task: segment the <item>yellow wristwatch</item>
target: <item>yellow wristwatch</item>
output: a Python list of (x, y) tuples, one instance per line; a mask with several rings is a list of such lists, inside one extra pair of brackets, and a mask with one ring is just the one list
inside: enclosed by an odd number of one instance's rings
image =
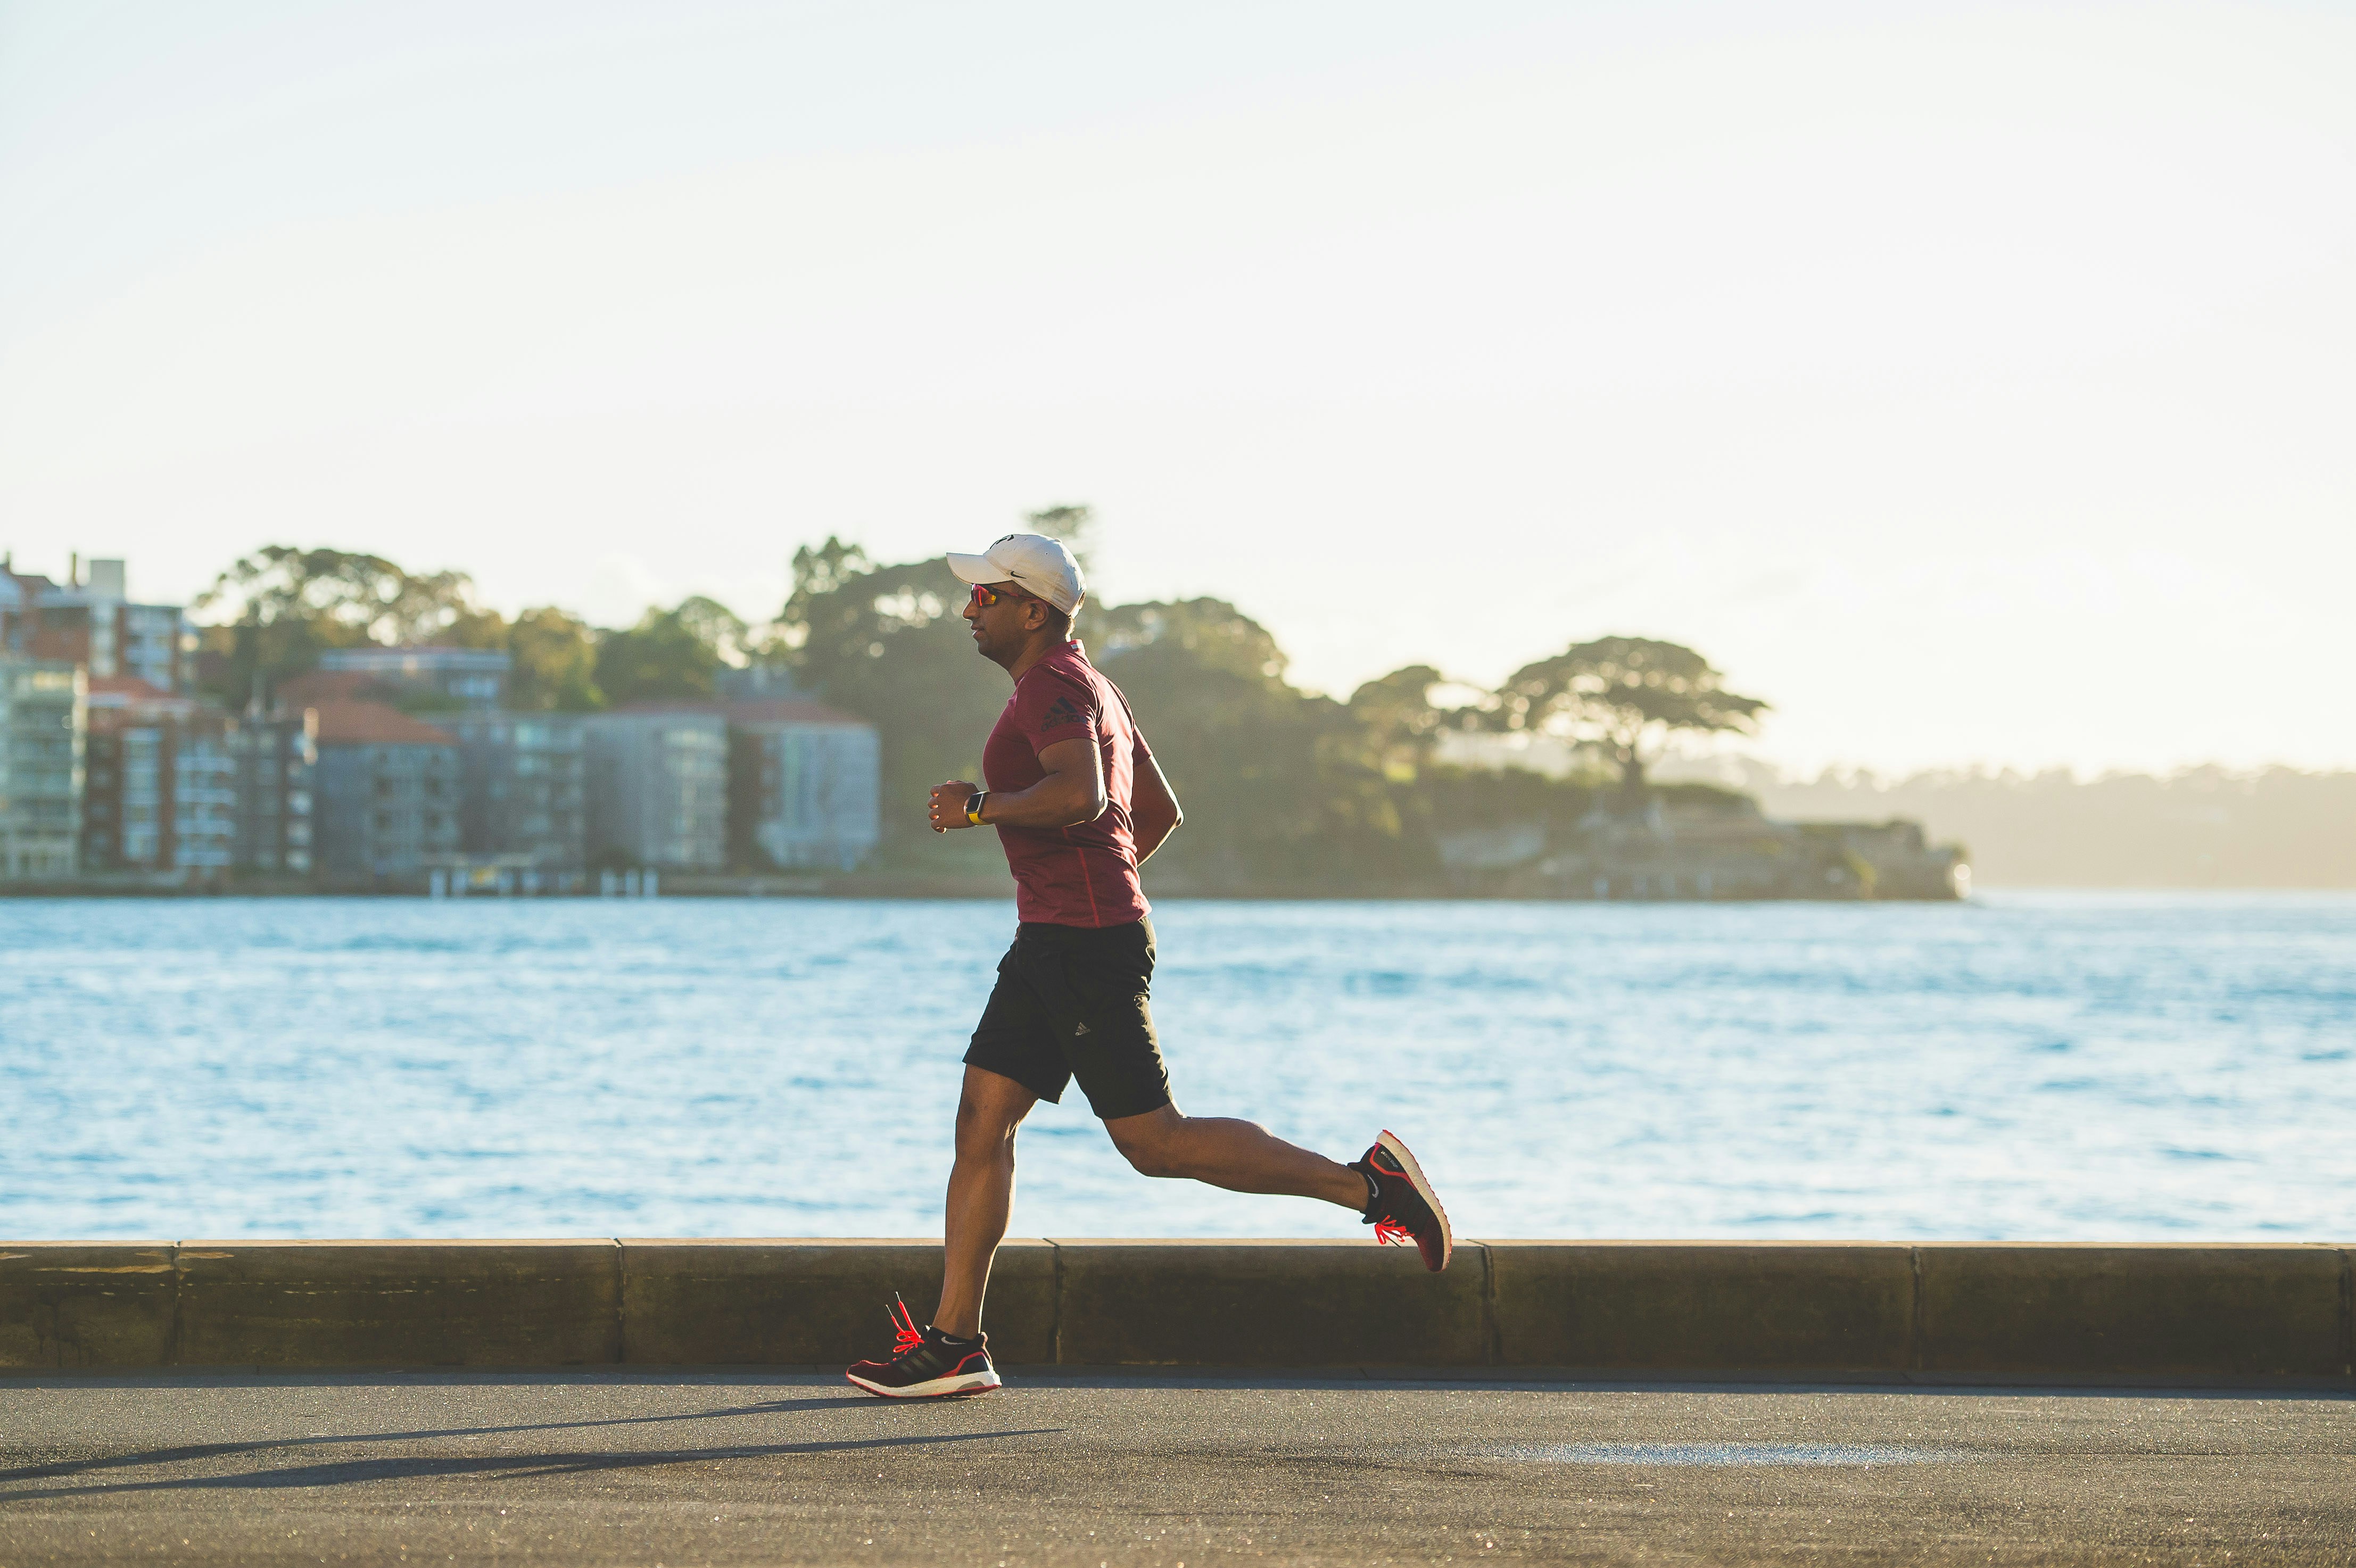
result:
[(971, 826), (982, 826), (981, 811), (989, 795), (987, 790), (974, 792), (969, 798), (965, 814), (967, 823)]

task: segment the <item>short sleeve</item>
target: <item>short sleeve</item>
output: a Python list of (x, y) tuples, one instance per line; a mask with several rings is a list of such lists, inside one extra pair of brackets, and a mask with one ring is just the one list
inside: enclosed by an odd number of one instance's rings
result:
[(1095, 741), (1101, 726), (1093, 696), (1060, 680), (1040, 680), (1034, 691), (1023, 693), (1025, 700), (1018, 706), (1016, 720), (1035, 753), (1062, 741), (1076, 739)]

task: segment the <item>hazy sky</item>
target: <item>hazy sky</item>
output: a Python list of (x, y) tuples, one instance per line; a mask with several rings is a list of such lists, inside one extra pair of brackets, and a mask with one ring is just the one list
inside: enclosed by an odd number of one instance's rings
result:
[(129, 557), (135, 594), (175, 599), (261, 543), (331, 543), (471, 571), (501, 606), (555, 601), (614, 622), (691, 591), (773, 614), (794, 546), (837, 531), (889, 558), (980, 546), (1039, 506), (1082, 500), (1098, 508), (1100, 598), (1221, 594), (1272, 626), (1305, 684), (1333, 690), (1413, 660), (1487, 683), (1576, 639), (1620, 631), (1689, 641), (1777, 709), (1756, 751), (1790, 764), (2356, 763), (2356, 8), (2333, 5), (755, 5), (96, 4), (0, 4), (0, 537), (25, 567), (62, 572), (67, 551)]

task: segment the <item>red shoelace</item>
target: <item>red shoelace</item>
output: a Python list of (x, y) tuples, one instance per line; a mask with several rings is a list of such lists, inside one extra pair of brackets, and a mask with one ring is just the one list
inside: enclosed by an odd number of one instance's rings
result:
[(1375, 1221), (1375, 1239), (1378, 1244), (1404, 1244), (1415, 1241), (1413, 1233), (1408, 1228), (1396, 1222), (1387, 1215)]
[(913, 1322), (912, 1317), (899, 1295), (895, 1291), (893, 1307), (888, 1310), (895, 1333), (894, 1358), (910, 1352), (924, 1343), (925, 1335)]

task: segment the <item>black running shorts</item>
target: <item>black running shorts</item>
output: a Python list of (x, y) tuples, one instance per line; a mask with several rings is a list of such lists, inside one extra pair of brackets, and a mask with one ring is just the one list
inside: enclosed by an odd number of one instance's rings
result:
[(1024, 922), (999, 965), (997, 981), (963, 1061), (1015, 1081), (1050, 1103), (1058, 1103), (1065, 1087), (1076, 1077), (1098, 1117), (1108, 1120), (1148, 1113), (1173, 1101), (1151, 1014), (1149, 997), (1155, 949), (1151, 918), (1099, 929)]

